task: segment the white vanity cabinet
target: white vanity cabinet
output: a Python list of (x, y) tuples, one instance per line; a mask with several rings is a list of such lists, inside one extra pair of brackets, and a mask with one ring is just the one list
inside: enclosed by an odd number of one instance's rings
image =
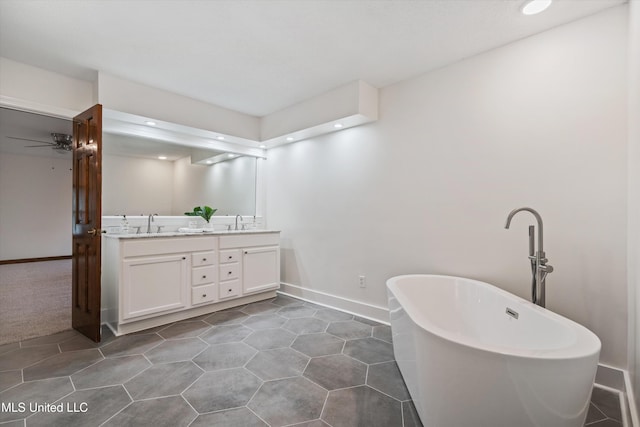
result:
[[(129, 239), (106, 238), (103, 250), (103, 299), (106, 295), (108, 304), (117, 315), (117, 324), (123, 324), (165, 313), (183, 310), (192, 305), (191, 285), (196, 287), (209, 285), (215, 281), (216, 272), (212, 271), (218, 237), (188, 237), (160, 238), (156, 237)], [(207, 264), (206, 257), (212, 260), (212, 265)]]
[(225, 299), (239, 296), (242, 292), (240, 280), (240, 271), (241, 251), (238, 249), (228, 249), (224, 250), (220, 250), (219, 263), (220, 261), (219, 272), (219, 279), (220, 299)]
[(155, 255), (124, 259), (122, 263), (122, 322), (139, 317), (183, 308), (187, 306), (187, 300), (184, 283), (186, 283), (188, 275), (188, 265), (186, 254), (175, 254), (171, 255)]
[(133, 332), (273, 297), (280, 283), (279, 250), (279, 232), (256, 231), (244, 233), (213, 233), (205, 235), (138, 236), (104, 236), (102, 252), (102, 321), (110, 326), (117, 335)]
[[(266, 233), (262, 234), (239, 234), (220, 237), (220, 246), (221, 254), (234, 252), (238, 258), (239, 280), (242, 284), (242, 294), (246, 295), (279, 288), (280, 280), (280, 265), (279, 234), (275, 233)], [(224, 269), (221, 264), (220, 276), (221, 284), (226, 275), (232, 274), (230, 269)]]
[(246, 294), (258, 292), (270, 289), (277, 289), (280, 283), (279, 276), (279, 248), (276, 246), (267, 246), (263, 247), (250, 247), (243, 250), (242, 264), (243, 266), (243, 292)]
[(211, 251), (193, 253), (191, 256), (192, 261), (191, 280), (191, 304), (195, 305), (214, 302), (218, 300), (217, 293), (217, 285), (216, 281), (217, 277), (216, 254), (212, 249)]

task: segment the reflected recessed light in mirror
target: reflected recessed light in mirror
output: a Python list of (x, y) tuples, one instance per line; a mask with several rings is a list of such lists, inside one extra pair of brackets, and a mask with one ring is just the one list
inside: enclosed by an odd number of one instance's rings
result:
[(231, 158), (235, 157), (235, 155), (230, 153), (226, 156), (229, 158)]
[(288, 137), (287, 136), (286, 141), (290, 142), (294, 141), (294, 138), (292, 137)]
[(145, 121), (145, 125), (146, 124), (150, 126), (155, 126), (157, 123), (153, 121)]
[(220, 140), (225, 140), (225, 137), (223, 136), (218, 136), (217, 139)]
[(335, 123), (334, 126), (334, 128), (339, 129), (343, 127), (343, 124), (341, 123)]
[(157, 159), (161, 160), (165, 160), (168, 158), (165, 156), (161, 155), (157, 157), (159, 158)]
[(206, 163), (207, 164), (211, 164), (214, 163), (210, 160), (207, 160)]
[(266, 145), (262, 144), (259, 146), (259, 148), (264, 149), (266, 148)]

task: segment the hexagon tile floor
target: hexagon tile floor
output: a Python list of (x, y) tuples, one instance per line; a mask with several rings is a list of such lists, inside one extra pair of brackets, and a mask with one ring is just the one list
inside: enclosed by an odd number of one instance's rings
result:
[[(331, 427), (354, 426), (408, 427), (421, 425), (394, 359), (389, 327), (341, 312), (284, 296), (116, 338), (106, 329), (101, 344), (96, 344), (73, 331), (0, 346), (0, 426), (170, 426), (264, 427), (268, 426)], [(615, 409), (615, 395), (595, 390), (587, 425), (598, 427), (620, 427), (620, 411)], [(33, 407), (29, 402), (38, 402), (41, 408)]]

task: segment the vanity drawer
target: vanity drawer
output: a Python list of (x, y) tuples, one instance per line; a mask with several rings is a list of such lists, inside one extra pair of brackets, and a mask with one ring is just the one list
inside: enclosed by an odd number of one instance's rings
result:
[(240, 269), (239, 267), (239, 263), (235, 263), (229, 264), (220, 265), (220, 281), (235, 279), (239, 278), (239, 273)]
[(201, 286), (192, 288), (192, 294), (191, 299), (192, 305), (195, 305), (209, 302), (213, 302), (217, 300), (217, 293), (216, 284)]
[(215, 251), (208, 251), (206, 252), (198, 252), (192, 254), (192, 267), (196, 267), (208, 265), (213, 265), (215, 260)]
[(204, 267), (192, 268), (192, 286), (197, 286), (209, 283), (215, 282), (216, 276), (216, 266), (206, 266)]
[(233, 249), (229, 250), (223, 250), (219, 252), (219, 262), (222, 263), (228, 263), (239, 262), (241, 254), (241, 250), (239, 249)]
[(241, 285), (239, 279), (238, 279), (228, 281), (222, 282), (221, 281), (219, 289), (220, 299), (230, 298), (233, 297), (237, 297), (240, 295)]

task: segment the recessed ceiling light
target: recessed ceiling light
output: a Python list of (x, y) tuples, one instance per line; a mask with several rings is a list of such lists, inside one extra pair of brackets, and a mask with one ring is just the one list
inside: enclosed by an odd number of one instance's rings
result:
[(210, 160), (207, 160), (206, 163), (207, 164), (211, 164), (214, 163)]
[(219, 140), (223, 140), (226, 138), (223, 136), (218, 136), (217, 139)]
[(532, 15), (537, 14), (547, 9), (551, 4), (553, 0), (531, 0), (524, 5), (522, 9), (522, 13), (526, 15)]
[(229, 158), (231, 158), (235, 157), (235, 155), (230, 153), (226, 156)]
[(159, 158), (158, 159), (162, 160), (166, 160), (168, 158), (165, 156), (161, 155), (157, 157)]
[(264, 149), (266, 148), (266, 145), (262, 144), (259, 146), (259, 148)]
[(336, 123), (333, 125), (335, 126), (333, 127), (338, 129), (343, 127), (343, 124), (341, 123)]
[(153, 121), (145, 121), (145, 125), (146, 124), (150, 126), (155, 126), (157, 123)]
[(292, 137), (288, 137), (287, 136), (286, 141), (290, 142), (294, 141), (294, 138)]

